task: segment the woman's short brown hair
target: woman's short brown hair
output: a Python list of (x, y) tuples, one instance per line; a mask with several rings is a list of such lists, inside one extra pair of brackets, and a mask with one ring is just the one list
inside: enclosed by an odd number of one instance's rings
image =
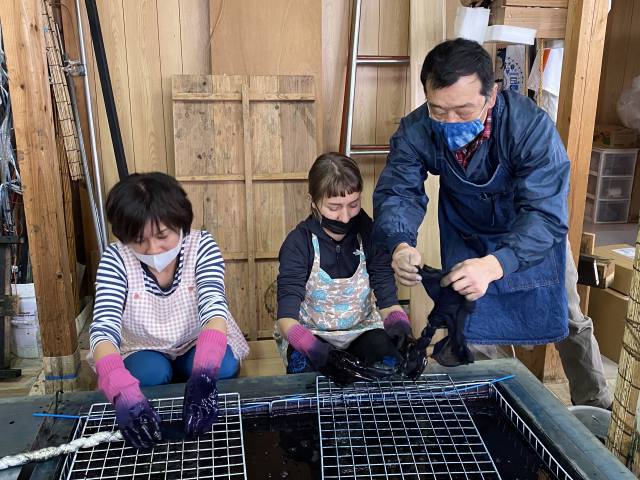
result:
[(135, 173), (119, 181), (111, 190), (108, 195), (106, 205), (107, 218), (112, 227), (112, 232), (121, 242), (126, 243), (136, 242), (142, 239), (145, 226), (149, 221), (154, 222), (156, 226), (160, 223), (177, 232), (182, 231), (185, 236), (189, 233), (193, 219), (192, 206), (184, 190), (176, 179), (166, 174), (159, 172)]
[(308, 174), (308, 191), (312, 202), (317, 205), (325, 198), (340, 196), (345, 196), (357, 192), (362, 192), (363, 188), (363, 180), (357, 163), (350, 157), (334, 152), (321, 154), (314, 162)]

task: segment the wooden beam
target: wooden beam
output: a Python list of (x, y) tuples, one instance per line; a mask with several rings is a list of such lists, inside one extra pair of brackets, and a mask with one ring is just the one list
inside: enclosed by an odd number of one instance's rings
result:
[[(250, 102), (261, 102), (306, 101), (313, 102), (317, 99), (314, 93), (273, 93), (253, 92), (249, 91), (248, 98)], [(242, 101), (241, 93), (175, 93), (172, 99), (175, 101), (214, 102), (227, 101)]]
[[(181, 182), (228, 182), (237, 181), (242, 182), (246, 179), (243, 174), (217, 174), (213, 175), (203, 175), (177, 176), (176, 179)], [(303, 181), (307, 181), (308, 177), (308, 172), (304, 171), (299, 172), (285, 172), (273, 173), (253, 174), (252, 179), (255, 181), (263, 182), (284, 181), (291, 181), (296, 180)]]
[[(256, 248), (255, 233), (254, 210), (254, 195), (252, 175), (253, 168), (250, 118), (251, 120), (249, 101), (249, 87), (247, 83), (242, 83), (242, 111), (243, 133), (245, 184), (246, 221), (247, 237), (248, 289), (249, 315), (257, 317), (256, 293), (256, 265), (255, 252)], [(249, 335), (251, 340), (257, 340), (258, 336), (258, 327), (256, 322), (251, 322), (249, 330)]]
[(583, 227), (584, 211), (594, 128), (608, 9), (608, 0), (571, 0), (569, 4), (563, 62), (557, 122), (557, 127), (568, 154), (571, 164), (569, 203), (569, 239), (576, 264), (578, 259)]
[(505, 25), (536, 29), (536, 38), (559, 39), (565, 37), (565, 29), (567, 21), (567, 8), (552, 8), (554, 9), (535, 7), (507, 6), (505, 7), (493, 6), (491, 13), (490, 22), (493, 25)]
[[(46, 61), (41, 0), (10, 0), (3, 3), (0, 13), (6, 52), (6, 60), (11, 80), (10, 90), (19, 167), (21, 173), (25, 214), (43, 347), (45, 357), (61, 357), (72, 358), (77, 349), (74, 306), (68, 257), (59, 163), (54, 134), (51, 95)], [(53, 377), (68, 373), (59, 371), (45, 371), (46, 376)]]

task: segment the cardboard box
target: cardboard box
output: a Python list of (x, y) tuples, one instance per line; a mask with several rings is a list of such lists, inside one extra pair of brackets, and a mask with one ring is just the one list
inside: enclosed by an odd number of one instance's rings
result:
[(618, 363), (622, 346), (622, 340), (624, 332), (628, 301), (629, 297), (613, 290), (609, 289), (591, 289), (589, 300), (589, 316), (593, 319), (594, 333), (599, 345), (601, 354)]
[(634, 246), (626, 244), (616, 244), (598, 247), (595, 250), (595, 255), (613, 260), (615, 264), (615, 272), (613, 281), (610, 288), (625, 295), (629, 295), (633, 270), (634, 257), (625, 255), (620, 252), (623, 249), (629, 249), (629, 253), (635, 253)]
[(593, 140), (594, 145), (596, 146), (608, 148), (633, 148), (638, 146), (638, 135), (635, 130), (619, 125), (614, 125), (596, 124), (594, 129)]

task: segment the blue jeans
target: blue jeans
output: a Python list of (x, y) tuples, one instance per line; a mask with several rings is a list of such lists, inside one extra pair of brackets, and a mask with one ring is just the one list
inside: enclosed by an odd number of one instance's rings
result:
[[(172, 361), (163, 354), (152, 350), (144, 350), (133, 353), (124, 360), (125, 366), (130, 373), (139, 380), (142, 387), (174, 383), (185, 382), (191, 374), (195, 352), (195, 346), (183, 355)], [(218, 379), (232, 378), (237, 375), (239, 368), (239, 362), (233, 355), (231, 348), (227, 345), (226, 351), (218, 375)]]

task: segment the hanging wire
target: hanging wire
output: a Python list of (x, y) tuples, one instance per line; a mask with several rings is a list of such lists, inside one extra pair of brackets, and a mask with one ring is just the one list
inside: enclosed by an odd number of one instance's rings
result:
[[(0, 208), (1, 236), (18, 237), (23, 236), (22, 215), (18, 214), (16, 219), (16, 214), (20, 209), (22, 202), (22, 188), (20, 174), (17, 167), (16, 156), (13, 141), (13, 128), (11, 114), (11, 102), (9, 94), (9, 79), (2, 37), (2, 28), (0, 24)], [(12, 264), (12, 281), (17, 283), (18, 275), (18, 248), (15, 244), (11, 246)]]

